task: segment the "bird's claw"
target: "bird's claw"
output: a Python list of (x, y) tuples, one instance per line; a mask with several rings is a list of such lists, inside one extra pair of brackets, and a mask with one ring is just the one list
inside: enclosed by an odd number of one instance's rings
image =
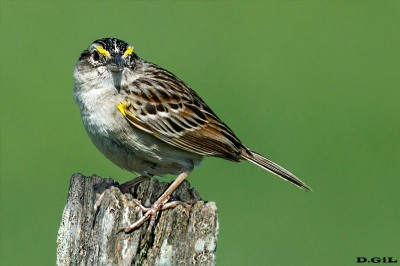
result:
[(177, 207), (175, 206), (181, 205), (185, 207), (185, 208), (189, 208), (191, 205), (181, 201), (175, 201), (164, 203), (160, 203), (156, 201), (150, 208), (144, 207), (136, 198), (132, 201), (138, 206), (139, 206), (144, 214), (141, 218), (134, 223), (124, 228), (120, 228), (117, 232), (117, 234), (123, 231), (127, 233), (143, 224), (144, 222), (150, 218), (149, 225), (147, 229), (147, 230), (146, 236), (150, 233), (155, 223), (156, 215), (157, 215), (159, 211), (167, 209)]

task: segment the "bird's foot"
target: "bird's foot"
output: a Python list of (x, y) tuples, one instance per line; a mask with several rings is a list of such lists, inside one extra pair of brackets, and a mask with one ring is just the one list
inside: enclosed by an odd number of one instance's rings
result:
[(120, 228), (117, 232), (117, 234), (122, 231), (127, 233), (135, 228), (139, 227), (144, 222), (150, 218), (149, 225), (145, 237), (147, 239), (155, 223), (156, 216), (159, 211), (167, 209), (176, 207), (178, 205), (184, 205), (186, 208), (191, 206), (181, 201), (176, 201), (168, 202), (169, 198), (171, 194), (187, 176), (190, 173), (187, 171), (183, 171), (172, 183), (168, 188), (149, 209), (143, 206), (137, 201), (134, 202), (143, 210), (144, 214), (139, 220), (125, 228)]
[(123, 231), (127, 233), (143, 224), (146, 220), (150, 219), (149, 225), (147, 229), (146, 237), (145, 238), (150, 234), (155, 223), (156, 217), (159, 212), (159, 211), (171, 208), (175, 208), (176, 206), (181, 205), (189, 209), (190, 205), (186, 203), (181, 201), (176, 201), (168, 202), (167, 203), (168, 199), (164, 200), (160, 197), (150, 208), (145, 207), (136, 199), (134, 199), (134, 203), (140, 207), (144, 214), (141, 218), (134, 223), (125, 228), (121, 228), (117, 231), (117, 235), (118, 233)]

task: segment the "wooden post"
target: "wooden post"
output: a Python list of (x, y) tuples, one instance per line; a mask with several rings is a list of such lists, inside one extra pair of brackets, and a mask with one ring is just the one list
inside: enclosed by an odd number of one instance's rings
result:
[[(218, 228), (218, 221), (217, 208), (215, 202), (204, 202), (195, 188), (190, 189), (190, 184), (186, 180), (176, 189), (171, 196), (177, 200), (181, 200), (192, 205), (187, 209), (182, 206), (160, 212), (156, 220), (156, 224), (152, 233), (147, 239), (144, 238), (147, 228), (148, 220), (139, 228), (127, 233), (116, 233), (119, 228), (125, 227), (142, 216), (142, 210), (132, 201), (133, 197), (141, 200), (142, 204), (148, 207), (165, 191), (169, 184), (155, 179), (145, 181), (131, 189), (132, 194), (122, 194), (116, 187), (106, 188), (111, 184), (116, 184), (114, 180), (110, 178), (104, 179), (95, 175), (88, 177), (75, 173), (71, 178), (67, 201), (62, 217), (57, 240), (57, 265), (215, 265)], [(106, 191), (100, 205), (95, 210), (94, 205), (100, 194)]]

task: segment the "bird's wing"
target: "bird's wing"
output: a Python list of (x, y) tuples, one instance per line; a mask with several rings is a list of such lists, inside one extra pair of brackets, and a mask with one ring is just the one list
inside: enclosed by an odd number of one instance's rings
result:
[(131, 124), (145, 131), (170, 144), (179, 148), (203, 155), (220, 157), (233, 161), (240, 161), (242, 152), (244, 147), (240, 141), (230, 129), (222, 122), (199, 96), (182, 81), (171, 73), (155, 65), (150, 71), (146, 72), (144, 76), (136, 80), (128, 86), (123, 87), (121, 92), (126, 94), (125, 101), (118, 104), (118, 108), (121, 112)]

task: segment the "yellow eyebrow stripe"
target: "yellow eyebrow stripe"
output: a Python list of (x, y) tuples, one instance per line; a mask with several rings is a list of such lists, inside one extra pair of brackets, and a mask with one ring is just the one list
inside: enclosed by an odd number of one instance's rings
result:
[(99, 46), (96, 48), (99, 52), (100, 53), (105, 56), (109, 56), (109, 52), (102, 47), (104, 46)]
[(125, 57), (131, 54), (132, 54), (133, 50), (133, 47), (129, 46), (125, 52), (124, 55)]

